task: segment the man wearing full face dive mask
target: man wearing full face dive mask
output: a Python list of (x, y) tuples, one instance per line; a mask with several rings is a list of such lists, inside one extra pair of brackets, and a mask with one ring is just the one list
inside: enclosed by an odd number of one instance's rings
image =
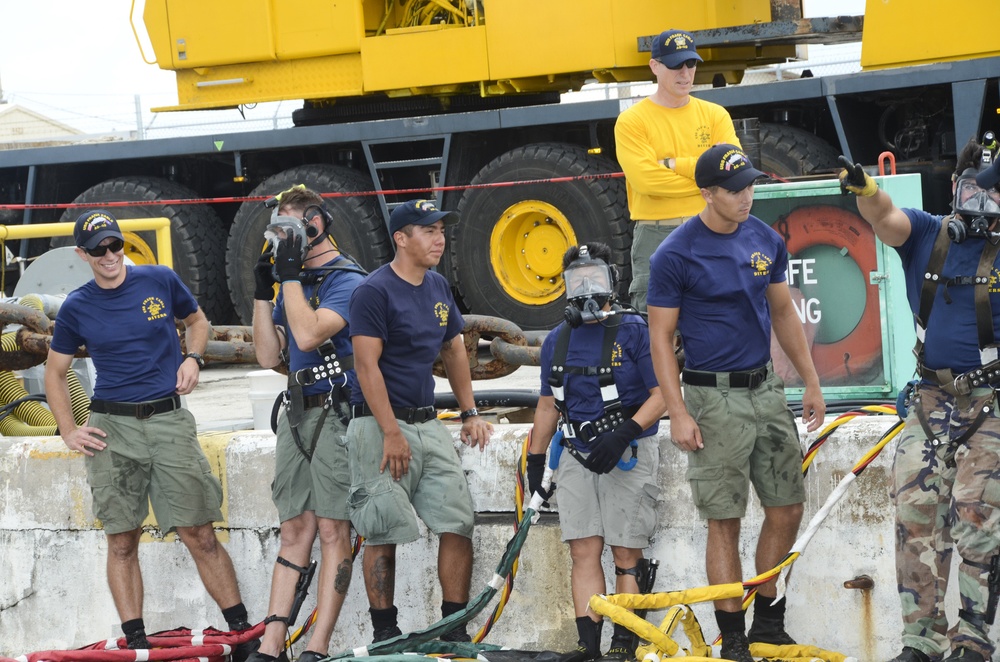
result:
[[(914, 314), (918, 341), (915, 350), (920, 381), (914, 384), (904, 428), (896, 448), (891, 495), (896, 506), (896, 566), (903, 621), (902, 651), (892, 662), (928, 662), (944, 658), (950, 662), (982, 662), (991, 658), (996, 647), (989, 636), (1000, 594), (1000, 491), (995, 487), (1000, 473), (1000, 419), (997, 415), (998, 361), (997, 331), (1000, 327), (1000, 291), (995, 284), (1000, 252), (1000, 199), (996, 141), (988, 133), (981, 145), (972, 139), (958, 156), (953, 182), (953, 214), (942, 218), (917, 209), (897, 209), (891, 199), (861, 167), (840, 157), (845, 169), (841, 174), (842, 188), (856, 195), (858, 210), (882, 242), (895, 248), (902, 262), (909, 304)], [(960, 601), (957, 621), (949, 628), (944, 602), (951, 570), (953, 550), (957, 551)]]
[[(357, 386), (349, 330), (349, 299), (365, 272), (343, 255), (328, 233), (332, 218), (319, 194), (299, 184), (266, 202), (275, 211), (264, 235), (268, 245), (255, 267), (254, 338), (257, 358), (263, 368), (275, 367), (287, 359), (289, 371), (288, 389), (284, 393), (284, 415), (278, 420), (272, 495), (281, 523), (281, 547), (274, 567), (266, 627), (260, 648), (248, 662), (287, 661), (285, 640), (299, 610), (316, 566), (310, 559), (314, 539), (319, 536), (322, 559), (317, 585), (317, 618), (299, 662), (313, 662), (326, 656), (331, 636), (348, 589), (352, 572), (352, 552), (347, 497), (350, 480), (346, 447), (342, 440), (347, 428), (349, 391)], [(277, 300), (272, 304), (275, 282), (280, 283)]]
[(560, 655), (545, 653), (554, 662), (581, 662), (592, 659), (633, 660), (636, 644), (630, 631), (616, 624), (610, 648), (602, 657), (600, 648), (601, 620), (593, 620), (587, 606), (591, 595), (608, 591), (601, 560), (604, 544), (610, 545), (616, 568), (615, 592), (648, 592), (652, 568), (643, 555), (656, 522), (655, 513), (659, 451), (655, 436), (658, 420), (665, 411), (650, 361), (648, 329), (640, 315), (614, 304), (615, 278), (608, 245), (593, 242), (568, 249), (563, 260), (567, 299), (566, 322), (548, 334), (541, 351), (541, 388), (527, 460), (530, 491), (548, 498), (542, 487), (545, 453), (558, 429), (562, 432), (563, 453), (555, 476), (559, 485), (559, 513), (563, 539), (569, 543), (573, 561), (571, 583), (579, 639), (578, 648)]

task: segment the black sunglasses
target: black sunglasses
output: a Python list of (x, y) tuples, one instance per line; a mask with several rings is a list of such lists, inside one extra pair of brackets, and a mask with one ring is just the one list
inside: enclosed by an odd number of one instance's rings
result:
[(694, 68), (698, 65), (698, 60), (693, 59), (689, 59), (675, 66), (670, 66), (664, 65), (670, 70), (674, 71), (678, 71), (685, 67), (690, 68)]
[(84, 251), (89, 255), (93, 257), (102, 257), (109, 251), (116, 253), (120, 251), (124, 248), (124, 241), (120, 239), (114, 239), (110, 244), (104, 245), (100, 245), (92, 249), (88, 249), (84, 248)]

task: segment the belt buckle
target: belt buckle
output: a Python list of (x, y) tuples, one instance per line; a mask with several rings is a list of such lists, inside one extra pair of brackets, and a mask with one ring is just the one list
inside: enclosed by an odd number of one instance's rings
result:
[(140, 420), (146, 420), (152, 417), (156, 412), (155, 406), (151, 403), (141, 403), (136, 405), (136, 410), (135, 417)]
[(767, 374), (767, 367), (765, 366), (757, 370), (751, 372), (749, 376), (748, 385), (749, 389), (753, 390), (759, 387), (766, 380)]
[(588, 444), (597, 436), (594, 430), (594, 426), (592, 421), (583, 421), (577, 425), (576, 436), (583, 444)]

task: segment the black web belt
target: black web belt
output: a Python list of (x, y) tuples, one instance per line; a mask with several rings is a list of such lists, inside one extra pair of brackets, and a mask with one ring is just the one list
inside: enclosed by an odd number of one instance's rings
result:
[[(764, 383), (768, 375), (768, 369), (766, 365), (753, 370), (733, 372), (728, 373), (729, 387), (734, 388), (748, 388), (752, 390), (757, 388)], [(717, 373), (696, 371), (684, 369), (682, 373), (683, 382), (688, 385), (714, 387), (718, 386)]]
[[(324, 407), (331, 393), (320, 393), (303, 397), (303, 405), (306, 410), (318, 407)], [(349, 398), (349, 390), (344, 388), (340, 388), (335, 390), (332, 397), (339, 398), (341, 402), (346, 402)]]
[[(617, 425), (610, 425), (610, 421), (604, 426), (598, 424), (598, 421), (570, 421), (569, 425), (573, 428), (574, 438), (580, 441), (583, 445), (588, 445), (593, 439), (604, 431), (613, 430)], [(618, 411), (622, 414), (614, 418), (619, 423), (625, 420), (633, 417), (640, 408), (639, 406), (622, 406)], [(601, 421), (609, 417), (602, 417)]]
[[(391, 408), (396, 419), (401, 420), (409, 424), (419, 424), (436, 418), (436, 410), (434, 406), (428, 406), (424, 407), (411, 407), (407, 408), (395, 407)], [(351, 410), (352, 418), (358, 418), (374, 415), (366, 403), (357, 405), (352, 405)]]
[(181, 408), (180, 396), (172, 396), (151, 401), (137, 403), (109, 401), (96, 399), (91, 400), (90, 407), (91, 412), (122, 416), (128, 416), (143, 420), (147, 419), (155, 415), (169, 412)]

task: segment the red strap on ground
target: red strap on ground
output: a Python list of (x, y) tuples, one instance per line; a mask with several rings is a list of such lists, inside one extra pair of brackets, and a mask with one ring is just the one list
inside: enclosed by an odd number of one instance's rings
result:
[(265, 626), (263, 622), (247, 630), (239, 632), (225, 632), (210, 628), (197, 632), (184, 628), (156, 633), (147, 637), (152, 648), (148, 650), (130, 650), (126, 648), (125, 638), (103, 640), (75, 650), (55, 651), (39, 651), (14, 658), (0, 657), (0, 662), (197, 662), (223, 662), (237, 644), (262, 637)]

